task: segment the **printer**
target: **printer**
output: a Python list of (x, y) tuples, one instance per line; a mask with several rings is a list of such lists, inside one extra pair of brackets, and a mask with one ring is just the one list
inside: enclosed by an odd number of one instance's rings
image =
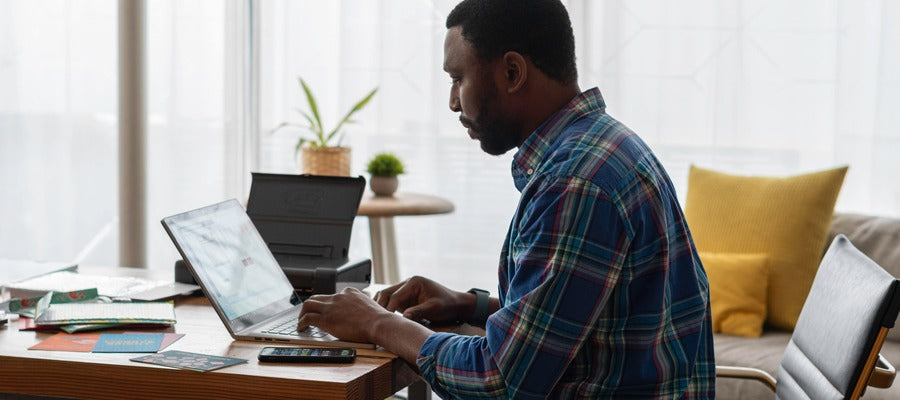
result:
[(353, 222), (359, 206), (366, 182), (363, 177), (338, 177), (328, 176), (252, 173), (251, 189), (247, 205), (247, 213), (295, 289), (303, 297), (314, 294), (333, 294), (349, 286), (361, 289), (369, 286), (371, 279), (371, 260), (367, 258), (359, 259), (347, 258)]

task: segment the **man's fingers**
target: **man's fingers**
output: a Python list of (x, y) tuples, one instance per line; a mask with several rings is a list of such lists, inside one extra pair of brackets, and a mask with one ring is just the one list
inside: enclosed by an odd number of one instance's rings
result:
[(405, 309), (403, 312), (404, 317), (418, 322), (422, 320), (424, 315), (429, 315), (433, 308), (433, 304), (427, 302)]
[(312, 296), (303, 302), (300, 314), (301, 316), (309, 312), (313, 312), (318, 313), (322, 310), (325, 304), (322, 300), (321, 302), (323, 296)]
[(385, 289), (385, 290), (378, 292), (374, 300), (382, 307), (387, 308), (389, 302), (395, 290)]
[(401, 281), (401, 283), (393, 285), (381, 291), (376, 294), (374, 299), (379, 305), (383, 307), (387, 307), (387, 305), (394, 292), (395, 292), (406, 283)]
[(320, 302), (324, 302), (328, 300), (333, 297), (333, 295), (321, 294), (316, 294), (318, 295), (313, 295), (309, 297), (306, 301), (310, 300)]
[(399, 311), (403, 312), (406, 307), (412, 303), (413, 303), (417, 296), (416, 291), (411, 285), (404, 285), (396, 290), (391, 296), (385, 308), (389, 311)]
[(302, 315), (307, 312), (316, 312), (322, 308), (325, 303), (313, 298), (314, 296), (303, 301), (303, 307), (300, 308), (300, 314)]
[(315, 313), (304, 313), (298, 320), (297, 331), (300, 332), (307, 329), (310, 325), (318, 326), (320, 320), (321, 314)]

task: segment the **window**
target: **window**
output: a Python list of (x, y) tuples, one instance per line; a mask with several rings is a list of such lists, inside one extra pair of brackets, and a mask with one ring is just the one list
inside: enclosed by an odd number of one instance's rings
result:
[[(366, 160), (379, 151), (393, 151), (405, 161), (409, 173), (401, 176), (401, 190), (439, 195), (453, 201), (457, 210), (450, 215), (396, 218), (401, 276), (425, 274), (458, 289), (495, 286), (497, 257), (518, 198), (509, 174), (512, 153), (499, 157), (486, 156), (466, 135), (448, 106), (449, 78), (442, 70), (444, 21), (457, 0), (179, 1), (147, 1), (148, 117), (148, 265), (167, 269), (178, 255), (158, 223), (161, 217), (233, 197), (244, 199), (251, 170), (292, 174), (300, 170), (293, 150), (298, 132), (270, 132), (280, 121), (302, 121), (295, 109), (307, 107), (296, 78), (302, 76), (316, 92), (326, 123), (331, 124), (371, 87), (380, 87), (373, 101), (346, 130), (344, 144), (353, 147), (353, 173), (363, 175)], [(581, 88), (599, 86), (607, 101), (609, 113), (634, 129), (655, 149), (683, 197), (688, 163), (745, 174), (792, 174), (844, 164), (851, 164), (837, 210), (900, 216), (900, 182), (892, 176), (900, 167), (900, 88), (900, 11), (895, 2), (741, 1), (706, 0), (692, 3), (567, 0), (575, 32)], [(0, 187), (5, 195), (0, 198), (0, 258), (71, 259), (85, 253), (85, 263), (117, 265), (117, 113), (116, 2), (58, 0), (50, 2), (0, 2)], [(354, 231), (350, 253), (364, 257), (370, 255), (367, 219), (359, 218)]]

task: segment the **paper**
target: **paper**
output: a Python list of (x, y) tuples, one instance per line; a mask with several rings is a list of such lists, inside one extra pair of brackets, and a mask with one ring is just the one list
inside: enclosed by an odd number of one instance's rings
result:
[(44, 327), (53, 328), (58, 328), (66, 333), (73, 334), (79, 332), (85, 332), (129, 326), (130, 327), (135, 327), (135, 324), (123, 323), (124, 324), (114, 323), (102, 323), (98, 324), (80, 324), (58, 325), (43, 325)]
[(124, 297), (145, 300), (155, 300), (184, 293), (188, 293), (199, 288), (199, 286), (165, 281), (157, 281), (133, 277), (114, 277), (85, 275), (67, 271), (48, 274), (8, 285), (6, 289), (12, 298), (22, 298), (40, 296), (44, 295), (47, 291), (68, 292), (96, 287), (100, 295), (112, 297)]
[(27, 260), (18, 260), (0, 259), (0, 287), (16, 282), (27, 279), (58, 271), (69, 270), (77, 270), (77, 264), (66, 262), (39, 262)]
[[(98, 295), (97, 290), (92, 288), (83, 290), (68, 292), (49, 292), (50, 298), (49, 302), (54, 304), (59, 303), (65, 303), (78, 302), (97, 299)], [(8, 304), (9, 311), (30, 317), (34, 317), (33, 312), (37, 304), (45, 296), (19, 299), (13, 299)]]
[(155, 333), (153, 334), (100, 334), (99, 338), (91, 351), (95, 353), (128, 353), (157, 352), (163, 340), (163, 333)]
[(36, 313), (35, 324), (40, 325), (96, 324), (100, 323), (135, 324), (175, 324), (174, 305), (170, 302), (156, 302), (154, 303), (76, 303), (52, 304), (42, 312), (39, 304)]
[[(100, 333), (76, 334), (75, 335), (63, 333), (59, 333), (33, 346), (29, 347), (29, 350), (69, 351), (72, 352), (91, 352), (98, 341), (101, 335)], [(163, 338), (159, 346), (155, 351), (161, 351), (184, 336), (184, 334), (174, 333), (162, 333)], [(124, 332), (127, 334), (144, 334), (147, 332)]]
[[(163, 333), (163, 339), (157, 351), (161, 351), (184, 336), (186, 334), (172, 333)], [(138, 334), (145, 333), (147, 332), (123, 332), (129, 334)]]
[(97, 342), (100, 335), (99, 333), (91, 334), (82, 334), (72, 335), (64, 333), (59, 333), (33, 346), (29, 347), (29, 350), (44, 350), (59, 351), (82, 352), (90, 352)]
[(245, 359), (208, 355), (186, 352), (172, 350), (161, 353), (153, 354), (130, 359), (132, 361), (167, 366), (175, 368), (199, 371), (209, 371), (247, 362)]

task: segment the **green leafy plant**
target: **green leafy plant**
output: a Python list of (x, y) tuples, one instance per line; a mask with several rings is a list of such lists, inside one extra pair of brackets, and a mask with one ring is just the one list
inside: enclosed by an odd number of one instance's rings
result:
[(400, 159), (393, 154), (384, 152), (376, 155), (367, 163), (367, 172), (374, 176), (393, 177), (404, 173), (404, 166)]
[(347, 124), (358, 122), (350, 118), (365, 107), (376, 93), (378, 89), (377, 87), (372, 90), (354, 105), (338, 123), (332, 130), (326, 130), (322, 122), (318, 105), (314, 95), (308, 85), (302, 78), (298, 78), (301, 87), (305, 95), (309, 108), (309, 112), (298, 109), (296, 110), (303, 116), (307, 123), (306, 125), (287, 122), (283, 122), (273, 129), (273, 132), (286, 127), (295, 127), (308, 131), (313, 137), (300, 137), (295, 147), (295, 152), (299, 152), (302, 147), (307, 144), (312, 147), (331, 147), (337, 137), (336, 144), (339, 147), (344, 135), (337, 136), (342, 127)]

